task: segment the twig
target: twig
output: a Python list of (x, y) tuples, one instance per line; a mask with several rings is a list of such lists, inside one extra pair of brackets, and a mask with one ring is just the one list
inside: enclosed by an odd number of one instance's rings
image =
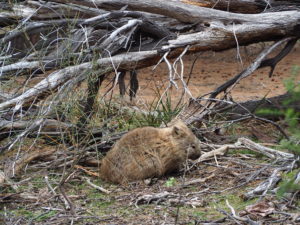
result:
[(62, 198), (65, 205), (65, 209), (68, 210), (70, 210), (71, 214), (74, 215), (75, 215), (74, 207), (71, 201), (67, 195), (66, 194), (63, 186), (60, 183), (59, 188), (59, 189), (61, 193), (61, 196), (64, 198)]
[(97, 185), (93, 184), (90, 180), (91, 179), (85, 178), (86, 182), (91, 186), (96, 189), (107, 194), (110, 194), (112, 192), (110, 191), (109, 191)]
[(166, 52), (163, 57), (166, 64), (168, 68), (169, 72), (169, 79), (170, 83), (169, 87), (171, 87), (173, 84), (177, 90), (178, 89), (178, 85), (177, 84), (174, 80), (173, 68), (172, 68), (171, 64), (167, 58), (167, 57), (169, 53), (170, 52)]
[(233, 207), (229, 204), (228, 199), (226, 199), (226, 204), (229, 208), (230, 209), (234, 219), (244, 222), (248, 223), (246, 224), (255, 225), (260, 225), (260, 223), (256, 223), (256, 222), (248, 218), (244, 218), (237, 215), (236, 214), (236, 213)]
[(45, 176), (45, 181), (47, 185), (51, 192), (55, 195), (57, 195), (57, 194), (49, 182), (48, 176)]
[(236, 43), (237, 57), (240, 62), (243, 68), (243, 61), (240, 54), (240, 48), (237, 36), (236, 37), (235, 27), (235, 23), (233, 22), (232, 26), (232, 30), (235, 40)]
[(92, 172), (88, 170), (82, 166), (78, 165), (75, 165), (74, 168), (79, 169), (83, 171), (87, 174), (91, 176), (99, 177), (99, 173), (93, 172)]
[(255, 119), (265, 122), (270, 123), (277, 128), (284, 137), (288, 140), (290, 140), (289, 136), (288, 136), (281, 126), (277, 123), (276, 123), (271, 120), (264, 118), (259, 117), (255, 115), (253, 115)]
[[(177, 75), (181, 81), (183, 88), (183, 94), (188, 93), (191, 99), (195, 99), (189, 89), (186, 82), (185, 82), (183, 77), (184, 73), (184, 65), (182, 57), (185, 55), (188, 50), (190, 46), (188, 45), (183, 51), (176, 59), (173, 64), (173, 67), (174, 75)], [(180, 75), (177, 71), (177, 64), (179, 60), (180, 62), (180, 66), (181, 70)]]
[(215, 174), (213, 174), (205, 178), (200, 178), (188, 181), (186, 181), (183, 185), (184, 187), (195, 184), (199, 183), (203, 183), (212, 178), (215, 177)]
[(228, 199), (226, 199), (226, 204), (230, 210), (234, 218), (240, 221), (246, 222), (247, 220), (247, 219), (236, 215), (236, 213), (234, 209), (229, 203)]
[(235, 223), (239, 225), (243, 225), (235, 218), (233, 217), (235, 216), (233, 216), (229, 213), (224, 210), (220, 209), (217, 210), (229, 218), (233, 220), (234, 220)]

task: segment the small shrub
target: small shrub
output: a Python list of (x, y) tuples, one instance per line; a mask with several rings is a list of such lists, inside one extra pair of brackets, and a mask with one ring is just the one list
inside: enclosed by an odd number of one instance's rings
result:
[(300, 189), (300, 182), (295, 182), (297, 175), (299, 172), (300, 162), (299, 164), (300, 158), (300, 126), (299, 124), (300, 112), (288, 106), (292, 103), (300, 102), (300, 83), (295, 79), (298, 75), (300, 70), (300, 66), (294, 66), (292, 69), (292, 77), (285, 81), (285, 86), (287, 90), (291, 97), (283, 102), (282, 109), (278, 110), (267, 109), (259, 110), (258, 114), (282, 116), (288, 127), (289, 139), (282, 139), (279, 148), (282, 149), (287, 150), (295, 155), (295, 159), (297, 160), (297, 164), (294, 168), (294, 170), (284, 175), (283, 180), (280, 185), (277, 194), (282, 197), (286, 192), (293, 192)]
[[(300, 171), (299, 169), (300, 165), (299, 161), (300, 159), (300, 127), (299, 123), (300, 113), (291, 108), (287, 108), (282, 111), (284, 115), (286, 123), (288, 124), (288, 130), (290, 134), (290, 140), (284, 139), (280, 142), (280, 147), (289, 151), (294, 154), (297, 161), (296, 168), (292, 171), (288, 173), (281, 184), (277, 193), (280, 196), (284, 195), (287, 192), (292, 192), (300, 190), (300, 182), (296, 182), (297, 175)], [(284, 102), (285, 107), (292, 102), (300, 102), (300, 83), (295, 80), (296, 76), (300, 70), (300, 65), (293, 68), (292, 76), (293, 75), (291, 79), (288, 79), (285, 83), (287, 90), (291, 95), (291, 98)]]

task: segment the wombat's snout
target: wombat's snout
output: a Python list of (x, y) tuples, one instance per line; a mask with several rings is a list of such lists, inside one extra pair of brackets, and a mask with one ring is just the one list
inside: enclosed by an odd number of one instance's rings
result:
[(198, 141), (198, 142), (190, 144), (188, 148), (188, 158), (194, 160), (200, 157), (201, 156), (201, 152), (200, 141)]

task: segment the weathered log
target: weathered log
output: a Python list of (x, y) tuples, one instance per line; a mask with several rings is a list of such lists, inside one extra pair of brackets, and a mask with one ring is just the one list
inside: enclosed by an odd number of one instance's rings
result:
[(230, 12), (250, 14), (257, 13), (273, 11), (298, 10), (300, 6), (300, 2), (297, 2), (293, 0), (287, 0), (283, 1), (271, 0), (267, 1), (261, 0), (180, 0), (184, 3), (198, 6), (203, 7), (212, 8)]
[[(1, 120), (0, 123), (0, 140), (1, 140), (9, 136), (13, 136), (14, 134), (27, 129), (32, 123), (32, 121), (13, 121)], [(61, 133), (63, 131), (67, 131), (72, 129), (70, 128), (75, 128), (75, 126), (74, 125), (61, 122), (51, 119), (46, 119), (43, 125), (39, 131), (39, 133), (42, 132), (46, 133), (57, 132)]]
[(256, 143), (248, 139), (244, 138), (239, 138), (237, 144), (238, 145), (242, 145), (254, 151), (256, 151), (265, 155), (269, 157), (269, 158), (281, 160), (286, 161), (291, 160), (292, 162), (295, 158), (295, 156), (293, 154), (280, 151), (269, 148)]
[[(240, 45), (244, 45), (257, 42), (257, 40), (264, 41), (268, 41), (275, 40), (281, 37), (287, 36), (298, 35), (299, 32), (295, 26), (300, 18), (300, 12), (294, 12), (293, 10), (294, 16), (290, 16), (290, 12), (280, 12), (273, 16), (273, 20), (268, 19), (270, 23), (260, 24), (255, 26), (251, 23), (222, 26), (215, 23), (213, 27), (206, 27), (205, 30), (191, 34), (180, 35), (174, 40), (169, 40), (167, 45), (160, 47), (160, 51), (168, 51), (174, 49), (178, 49), (183, 48), (190, 44), (189, 52), (196, 52), (210, 50), (220, 51), (234, 47), (237, 45), (235, 36), (237, 37)], [(57, 65), (53, 62), (49, 62), (49, 60), (44, 61), (39, 60), (38, 62), (22, 62), (5, 66), (2, 71), (4, 72), (13, 71), (21, 69), (44, 69), (51, 68), (50, 64)], [(179, 55), (178, 50), (168, 56), (175, 57)], [(152, 65), (157, 62), (149, 60), (149, 63), (144, 66)], [(5, 42), (11, 38), (6, 36), (3, 40)], [(280, 14), (282, 18), (278, 22), (277, 18)], [(262, 21), (267, 20), (267, 18), (260, 18)]]
[(26, 5), (30, 7), (35, 8), (35, 12), (32, 16), (32, 20), (58, 19), (62, 19), (62, 14), (64, 18), (89, 18), (90, 16), (94, 16), (105, 13), (107, 11), (97, 8), (85, 7), (85, 6), (73, 4), (64, 4), (56, 3), (52, 1), (42, 2), (30, 0), (26, 1)]
[[(125, 0), (121, 1), (115, 0), (84, 0), (80, 1), (72, 0), (66, 1), (81, 5), (87, 5), (91, 7), (99, 7), (103, 9), (112, 10), (118, 10), (126, 6), (128, 9), (132, 10), (148, 12), (167, 16), (168, 17), (174, 18), (182, 22), (191, 23), (207, 22), (216, 21), (221, 21), (224, 23), (231, 23), (233, 22), (237, 24), (244, 22), (255, 23), (256, 25), (261, 24), (265, 24), (272, 23), (272, 20), (276, 19), (277, 22), (282, 22), (286, 21), (289, 16), (293, 17), (300, 13), (296, 11), (290, 11), (283, 14), (279, 13), (248, 14), (233, 13), (207, 8), (190, 5), (177, 1), (144, 0)], [(51, 0), (57, 2), (67, 2), (64, 0)]]
[[(18, 53), (2, 62), (2, 78), (6, 78), (5, 75), (17, 71), (19, 74), (28, 70), (34, 70), (34, 73), (52, 69), (64, 65), (66, 60), (72, 61), (72, 58), (77, 58), (76, 63), (89, 61), (95, 58), (92, 54), (101, 52), (102, 57), (113, 55), (120, 50), (124, 51), (124, 49), (131, 48), (133, 50), (135, 45), (138, 45), (136, 49), (139, 50), (139, 46), (144, 43), (139, 40), (139, 34), (142, 33), (154, 39), (151, 45), (157, 48), (162, 45), (174, 35), (165, 28), (161, 27), (150, 21), (141, 13), (124, 11), (124, 12), (109, 13), (96, 17), (85, 20), (75, 20), (74, 25), (80, 27), (96, 23), (100, 23), (110, 18), (129, 16), (140, 17), (142, 20), (130, 20), (124, 25), (116, 29), (110, 34), (108, 30), (95, 30), (90, 27), (80, 29), (70, 30), (70, 35), (62, 34), (61, 30), (51, 32), (56, 26), (63, 28), (72, 21), (67, 19), (50, 21), (42, 21), (38, 23), (29, 23), (27, 27), (21, 31), (16, 30), (3, 37), (0, 43), (6, 44), (8, 43), (12, 46), (10, 49), (11, 54)], [(23, 59), (23, 61), (8, 65), (4, 65), (16, 58), (21, 58), (25, 55), (31, 53), (31, 51), (35, 53)], [(41, 55), (45, 55), (42, 58), (42, 62), (40, 61)], [(148, 49), (150, 43), (148, 41)], [(68, 49), (67, 53), (64, 49)], [(85, 49), (83, 53), (81, 49)]]
[(18, 23), (16, 22), (18, 21), (8, 15), (3, 14), (5, 13), (0, 13), (0, 27), (10, 26), (10, 25)]
[(14, 0), (14, 4), (0, 3), (0, 8), (6, 11), (0, 12), (0, 18), (13, 19), (14, 22), (16, 22), (26, 18), (32, 20), (60, 19), (65, 18), (87, 18), (91, 16), (94, 16), (105, 13), (107, 11), (92, 7), (86, 7), (81, 5), (69, 4), (62, 4), (51, 1), (43, 2), (36, 1), (32, 0), (27, 1), (22, 3), (18, 3)]
[[(40, 96), (47, 94), (48, 96), (54, 90), (61, 85), (67, 81), (75, 78), (80, 75), (87, 77), (90, 71), (94, 64), (101, 66), (108, 66), (105, 70), (106, 73), (113, 71), (111, 64), (116, 65), (129, 70), (134, 67), (144, 67), (144, 64), (149, 65), (149, 59), (153, 58), (158, 60), (157, 51), (148, 51), (144, 52), (132, 52), (120, 54), (112, 58), (110, 57), (100, 59), (95, 62), (89, 62), (74, 66), (70, 66), (58, 71), (52, 73), (46, 78), (22, 94), (14, 98), (4, 102), (0, 104), (0, 110), (6, 109), (10, 107), (15, 107), (16, 110), (20, 109), (24, 105), (22, 104), (31, 103), (35, 99)], [(135, 63), (138, 62), (138, 64)]]
[(198, 6), (202, 7), (218, 9), (220, 10), (239, 13), (244, 13), (248, 14), (253, 13), (258, 13), (262, 12), (268, 7), (268, 3), (264, 1), (248, 0), (180, 0), (184, 3)]

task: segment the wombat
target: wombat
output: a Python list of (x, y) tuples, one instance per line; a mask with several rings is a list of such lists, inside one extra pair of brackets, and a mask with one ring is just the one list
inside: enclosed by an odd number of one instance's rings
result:
[(178, 121), (170, 127), (164, 128), (145, 127), (135, 129), (124, 135), (112, 148), (102, 160), (100, 170), (100, 177), (105, 180), (115, 183), (126, 184), (129, 182), (155, 177), (160, 177), (166, 174), (179, 169), (183, 166), (187, 158), (195, 159), (201, 155), (200, 142), (187, 126), (182, 121)]

